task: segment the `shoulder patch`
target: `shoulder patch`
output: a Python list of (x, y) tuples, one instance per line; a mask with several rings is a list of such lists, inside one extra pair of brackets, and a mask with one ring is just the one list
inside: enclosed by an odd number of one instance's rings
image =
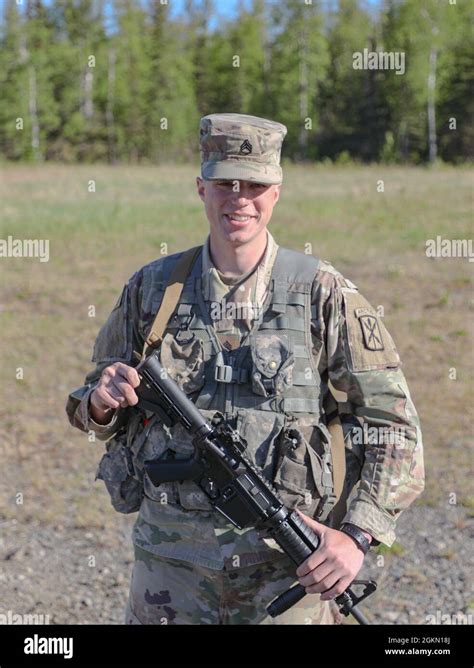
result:
[(392, 338), (375, 310), (370, 304), (357, 290), (342, 288), (346, 326), (347, 343), (351, 358), (350, 363), (353, 371), (364, 371), (398, 367), (401, 362)]

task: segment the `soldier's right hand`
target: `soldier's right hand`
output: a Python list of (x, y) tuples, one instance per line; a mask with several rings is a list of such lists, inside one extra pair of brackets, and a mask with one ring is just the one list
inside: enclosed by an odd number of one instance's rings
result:
[(106, 415), (112, 410), (120, 407), (124, 408), (138, 404), (138, 398), (134, 390), (140, 383), (140, 379), (135, 368), (121, 362), (117, 362), (103, 369), (98, 385), (91, 394), (90, 398), (91, 414), (93, 419), (103, 420)]

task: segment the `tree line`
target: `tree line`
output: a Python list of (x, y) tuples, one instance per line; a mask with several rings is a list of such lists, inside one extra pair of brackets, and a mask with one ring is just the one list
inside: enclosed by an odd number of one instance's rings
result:
[(131, 163), (179, 162), (197, 158), (198, 118), (212, 112), (236, 112), (264, 116), (284, 123), (289, 128), (283, 156), (296, 161), (333, 160), (341, 163), (350, 160), (413, 163), (444, 161), (459, 163), (472, 158), (474, 144), (473, 109), (474, 50), (472, 44), (472, 6), (469, 0), (381, 0), (378, 6), (359, 0), (256, 0), (241, 4), (235, 15), (225, 18), (216, 12), (216, 0), (185, 0), (180, 12), (172, 11), (173, 0), (3, 0), (0, 22), (0, 158), (5, 160)]

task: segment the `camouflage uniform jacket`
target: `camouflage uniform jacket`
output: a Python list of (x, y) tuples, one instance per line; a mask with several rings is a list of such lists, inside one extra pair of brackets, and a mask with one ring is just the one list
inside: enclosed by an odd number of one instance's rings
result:
[[(346, 279), (327, 262), (321, 261), (313, 282), (311, 296), (311, 321), (312, 353), (316, 360), (321, 380), (321, 394), (327, 393), (329, 381), (345, 400), (346, 411), (356, 417), (361, 427), (358, 436), (345, 441), (353, 456), (348, 461), (347, 477), (361, 480), (351, 495), (344, 521), (350, 522), (367, 531), (377, 540), (391, 546), (395, 538), (395, 523), (398, 516), (422, 492), (424, 481), (422, 442), (419, 422), (393, 341), (376, 312), (358, 291), (355, 285)], [(180, 559), (216, 569), (239, 567), (279, 558), (282, 553), (272, 540), (260, 538), (254, 529), (237, 530), (224, 518), (204, 505), (199, 509), (186, 482), (153, 488), (145, 476), (144, 495), (133, 534), (134, 544), (159, 555)], [(162, 294), (164, 263), (176, 261), (180, 253), (153, 261), (135, 273), (126, 285), (116, 305), (96, 339), (92, 361), (96, 363), (96, 368), (87, 375), (84, 386), (74, 393), (75, 403), (69, 400), (67, 410), (71, 424), (84, 431), (93, 430), (99, 439), (106, 440), (121, 432), (130, 421), (130, 409), (117, 411), (109, 425), (98, 425), (89, 417), (89, 397), (105, 367), (117, 361), (131, 363), (133, 350), (141, 351), (159, 306), (158, 291)], [(269, 232), (267, 250), (260, 263), (256, 301), (261, 301), (274, 263), (277, 247)], [(140, 420), (135, 420), (140, 437), (135, 440), (142, 445), (152, 435)], [(202, 272), (207, 274), (212, 267), (207, 240), (203, 253)], [(143, 458), (152, 452), (143, 446)], [(173, 440), (167, 444), (173, 450)], [(135, 449), (138, 461), (141, 454)]]

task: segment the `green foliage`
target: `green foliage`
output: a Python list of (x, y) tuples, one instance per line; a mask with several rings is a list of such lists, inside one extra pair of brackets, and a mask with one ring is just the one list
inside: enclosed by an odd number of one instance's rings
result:
[(385, 141), (382, 149), (380, 155), (380, 159), (382, 163), (388, 164), (395, 163), (396, 159), (395, 141), (393, 132), (389, 130), (385, 134)]
[[(457, 0), (455, 6), (444, 0), (381, 0), (379, 9), (361, 0), (340, 0), (336, 3), (260, 0), (240, 4), (236, 17), (223, 19), (221, 5), (213, 0), (185, 0), (183, 13), (177, 15), (159, 0), (30, 0), (19, 5), (15, 0), (3, 0), (0, 11), (0, 160), (87, 162), (165, 162), (197, 159), (197, 126), (199, 117), (212, 112), (237, 112), (265, 116), (282, 122), (289, 127), (283, 155), (293, 160), (358, 161), (391, 163), (437, 161), (460, 162), (468, 161), (474, 149), (472, 14), (468, 0)], [(404, 53), (406, 70), (402, 75), (390, 69), (355, 69), (354, 54), (366, 50)], [(432, 120), (431, 144), (428, 135), (428, 114)]]
[(359, 156), (366, 160), (375, 159), (379, 142), (373, 148), (373, 142), (377, 140), (377, 113), (378, 103), (376, 99), (378, 72), (353, 68), (353, 53), (362, 53), (364, 48), (372, 49), (372, 19), (357, 0), (341, 0), (338, 13), (334, 16), (328, 37), (329, 57), (330, 65), (322, 86), (321, 96), (322, 114), (322, 130), (319, 138), (320, 152), (333, 158), (347, 151), (351, 157)]
[(272, 39), (270, 46), (270, 63), (266, 111), (272, 114), (289, 128), (285, 146), (286, 153), (302, 160), (316, 156), (315, 138), (318, 127), (320, 114), (318, 102), (321, 82), (327, 77), (328, 60), (327, 41), (323, 31), (323, 17), (317, 4), (307, 5), (294, 0), (276, 5), (271, 15)]
[(193, 65), (185, 51), (186, 33), (180, 24), (166, 24), (165, 15), (156, 17), (155, 31), (161, 31), (160, 40), (153, 33), (149, 42), (149, 50), (152, 66), (151, 80), (147, 108), (144, 113), (147, 126), (147, 134), (150, 138), (150, 156), (153, 161), (178, 161), (193, 158), (194, 147), (199, 117), (196, 106), (196, 100), (193, 85)]
[(448, 46), (445, 50), (442, 64), (439, 89), (439, 103), (437, 123), (438, 129), (440, 150), (444, 159), (454, 162), (461, 162), (474, 155), (474, 97), (472, 93), (474, 89), (474, 52), (472, 40), (474, 15), (470, 3), (466, 2), (459, 4), (458, 12), (452, 12)]

